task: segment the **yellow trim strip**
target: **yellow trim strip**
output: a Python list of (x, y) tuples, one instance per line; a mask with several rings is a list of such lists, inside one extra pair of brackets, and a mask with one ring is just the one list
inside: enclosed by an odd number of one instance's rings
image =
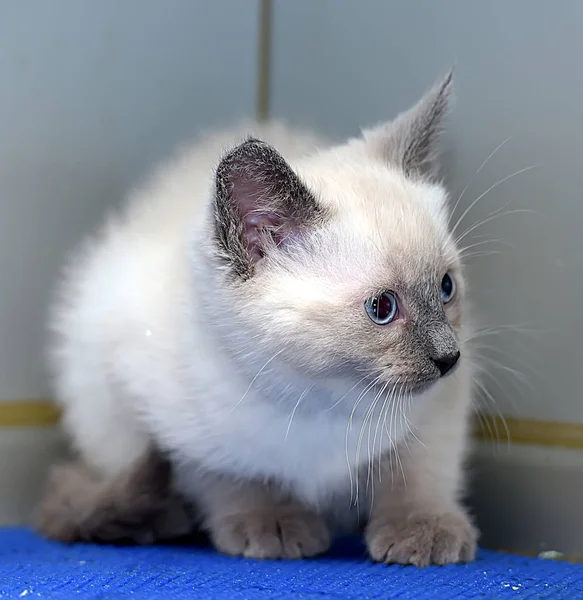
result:
[[(482, 415), (476, 420), (473, 432), (475, 437), (481, 440), (506, 443), (509, 439), (513, 444), (524, 444), (567, 448), (570, 449), (583, 450), (583, 423), (573, 423), (551, 422), (509, 417), (504, 419), (487, 415)], [(58, 423), (60, 412), (54, 404), (47, 400), (0, 401), (0, 428), (15, 427), (41, 427), (52, 426)]]
[(482, 415), (477, 420), (473, 431), (476, 438), (488, 441), (503, 442), (510, 442), (514, 444), (524, 444), (565, 448), (579, 450), (583, 450), (583, 423), (575, 423), (544, 421), (529, 419), (521, 419), (510, 417), (496, 417), (488, 415)]
[(21, 427), (46, 427), (53, 426), (58, 423), (60, 413), (54, 404), (49, 401), (39, 400), (5, 401), (0, 401), (0, 428)]

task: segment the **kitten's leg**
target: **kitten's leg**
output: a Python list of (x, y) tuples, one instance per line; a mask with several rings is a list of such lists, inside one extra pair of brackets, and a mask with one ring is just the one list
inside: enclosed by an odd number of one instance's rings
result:
[(234, 481), (226, 477), (218, 477), (206, 475), (200, 483), (198, 497), (203, 516), (203, 526), (209, 534), (216, 548), (224, 553), (262, 559), (290, 558), (295, 559), (313, 556), (324, 552), (329, 548), (330, 542), (328, 530), (322, 518), (293, 499), (282, 496), (270, 486), (258, 483)]
[(37, 529), (49, 538), (67, 542), (82, 541), (105, 543), (129, 543), (144, 544), (189, 534), (194, 527), (193, 519), (184, 503), (171, 492), (171, 465), (158, 451), (150, 450), (127, 470), (114, 479), (106, 480), (102, 479), (80, 462), (73, 462), (55, 467), (49, 477), (44, 496), (35, 519)]
[(427, 424), (416, 433), (420, 441), (411, 436), (407, 443), (398, 448), (402, 469), (395, 455), (385, 457), (382, 480), (375, 483), (373, 506), (365, 537), (370, 555), (375, 561), (389, 563), (412, 564), (420, 566), (471, 561), (475, 556), (478, 534), (466, 510), (458, 499), (462, 481), (462, 455), (465, 444), (467, 407), (462, 403), (453, 400), (435, 408), (434, 415), (428, 415)]

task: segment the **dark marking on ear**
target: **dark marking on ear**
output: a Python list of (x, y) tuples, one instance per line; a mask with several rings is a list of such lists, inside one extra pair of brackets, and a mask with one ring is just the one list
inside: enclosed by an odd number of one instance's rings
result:
[(365, 133), (365, 137), (375, 153), (380, 154), (386, 161), (403, 169), (407, 175), (433, 179), (439, 177), (439, 139), (449, 107), (453, 81), (453, 70), (444, 79), (436, 85), (413, 107), (400, 115), (393, 121)]
[(315, 225), (323, 218), (324, 214), (315, 197), (278, 152), (271, 146), (252, 137), (227, 153), (220, 162), (216, 171), (214, 207), (215, 235), (222, 259), (228, 263), (234, 273), (242, 279), (248, 279), (253, 275), (257, 264), (275, 247), (283, 247), (301, 234), (302, 230)]

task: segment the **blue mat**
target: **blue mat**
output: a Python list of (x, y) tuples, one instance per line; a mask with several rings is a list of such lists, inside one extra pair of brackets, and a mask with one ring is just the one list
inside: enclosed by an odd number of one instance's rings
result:
[(126, 598), (142, 599), (159, 598), (209, 600), (343, 600), (348, 599), (453, 600), (461, 598), (514, 598), (583, 599), (583, 566), (545, 560), (533, 559), (482, 551), (475, 563), (469, 565), (425, 568), (374, 565), (369, 562), (359, 541), (341, 542), (326, 557), (302, 562), (285, 561), (259, 562), (221, 556), (208, 549), (184, 547), (117, 548), (82, 545), (68, 547), (46, 541), (25, 530), (0, 528), (0, 598), (25, 598), (70, 599), (74, 597), (91, 599)]

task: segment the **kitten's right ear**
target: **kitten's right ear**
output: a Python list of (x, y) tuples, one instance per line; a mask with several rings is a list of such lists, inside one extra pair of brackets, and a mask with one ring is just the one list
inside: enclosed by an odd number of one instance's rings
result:
[(415, 106), (397, 116), (393, 121), (364, 132), (366, 142), (372, 153), (380, 157), (388, 163), (400, 168), (408, 175), (436, 180), (439, 175), (440, 134), (451, 103), (453, 80), (453, 70), (447, 76), (432, 88)]
[(253, 275), (258, 264), (271, 252), (278, 248), (283, 250), (292, 241), (300, 236), (302, 231), (316, 224), (323, 216), (323, 211), (314, 196), (279, 153), (271, 146), (257, 139), (249, 139), (224, 155), (217, 169), (215, 180), (214, 214), (215, 238), (220, 256), (238, 277), (246, 280)]

